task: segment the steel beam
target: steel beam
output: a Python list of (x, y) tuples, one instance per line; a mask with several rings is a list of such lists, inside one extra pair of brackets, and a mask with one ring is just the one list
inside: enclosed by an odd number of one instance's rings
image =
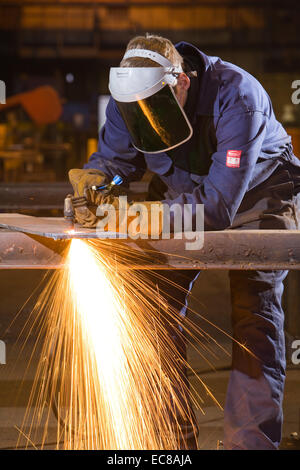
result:
[[(186, 250), (186, 239), (155, 240), (105, 239), (106, 248), (117, 253), (120, 246), (126, 249), (129, 258), (133, 260), (129, 268), (144, 269), (243, 269), (247, 270), (264, 269), (300, 269), (300, 231), (267, 230), (249, 231), (227, 230), (226, 231), (210, 232), (204, 232), (204, 244), (202, 248), (197, 250)], [(56, 240), (6, 229), (0, 229), (0, 269), (58, 269), (63, 267), (63, 253), (71, 240)]]

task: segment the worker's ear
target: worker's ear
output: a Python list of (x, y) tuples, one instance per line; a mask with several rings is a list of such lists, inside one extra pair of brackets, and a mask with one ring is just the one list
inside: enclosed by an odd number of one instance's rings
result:
[(179, 74), (177, 78), (177, 87), (183, 90), (188, 90), (190, 86), (190, 78), (183, 72)]

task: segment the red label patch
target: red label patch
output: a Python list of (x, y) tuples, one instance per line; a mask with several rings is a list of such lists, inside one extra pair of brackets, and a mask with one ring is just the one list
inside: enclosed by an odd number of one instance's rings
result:
[(242, 152), (243, 151), (237, 150), (229, 150), (227, 151), (226, 160), (226, 166), (229, 167), (236, 167), (234, 168), (240, 167), (240, 160)]

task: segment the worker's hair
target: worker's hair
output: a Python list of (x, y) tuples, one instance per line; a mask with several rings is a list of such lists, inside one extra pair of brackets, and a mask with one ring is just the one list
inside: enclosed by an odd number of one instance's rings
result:
[[(146, 36), (137, 36), (130, 40), (130, 42), (128, 43), (126, 51), (133, 49), (145, 49), (154, 51), (160, 54), (166, 58), (175, 66), (183, 66), (183, 58), (178, 52), (175, 47), (170, 40), (159, 36), (146, 33)], [(132, 58), (123, 59), (120, 64), (121, 67), (151, 67), (160, 66), (159, 64), (147, 58), (137, 57), (130, 57)]]

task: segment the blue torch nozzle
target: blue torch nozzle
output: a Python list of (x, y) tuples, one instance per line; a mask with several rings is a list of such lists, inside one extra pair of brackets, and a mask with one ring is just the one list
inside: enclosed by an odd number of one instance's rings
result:
[(117, 175), (115, 175), (112, 181), (112, 183), (116, 184), (114, 185), (119, 185), (123, 183), (123, 180), (121, 176)]
[(113, 186), (117, 185), (121, 185), (123, 182), (123, 180), (121, 176), (117, 175), (115, 175), (113, 179), (110, 183), (103, 185), (96, 187), (98, 186), (92, 186), (92, 189), (96, 191), (107, 190), (111, 190)]

